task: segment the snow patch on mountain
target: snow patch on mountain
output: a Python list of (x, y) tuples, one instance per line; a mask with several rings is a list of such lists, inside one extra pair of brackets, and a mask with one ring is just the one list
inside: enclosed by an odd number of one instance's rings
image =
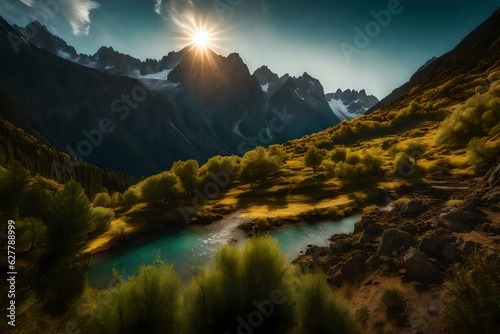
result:
[(328, 100), (329, 105), (332, 110), (332, 112), (342, 120), (349, 120), (353, 118), (349, 113), (347, 107), (341, 100), (337, 100), (333, 98), (329, 101)]

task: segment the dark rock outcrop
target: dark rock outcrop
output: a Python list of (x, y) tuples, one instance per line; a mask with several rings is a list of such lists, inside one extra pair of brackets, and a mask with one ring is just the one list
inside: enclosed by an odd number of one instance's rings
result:
[(410, 247), (413, 243), (413, 238), (411, 234), (407, 232), (402, 231), (398, 229), (389, 229), (385, 230), (380, 241), (379, 246), (377, 250), (377, 255), (390, 255), (394, 252), (399, 251), (402, 247), (406, 248)]
[(440, 269), (435, 265), (431, 261), (426, 254), (422, 252), (415, 248), (411, 248), (403, 257), (403, 261), (407, 274), (409, 278), (417, 281), (423, 284), (436, 284), (442, 282), (442, 275)]

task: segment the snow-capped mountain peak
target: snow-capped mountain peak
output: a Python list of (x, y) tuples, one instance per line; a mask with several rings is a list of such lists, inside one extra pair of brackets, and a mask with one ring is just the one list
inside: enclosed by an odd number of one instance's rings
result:
[(326, 94), (326, 99), (330, 106), (334, 114), (343, 120), (351, 120), (365, 113), (380, 101), (374, 95), (367, 95), (365, 90), (357, 91), (348, 89), (344, 91), (339, 89), (334, 93)]

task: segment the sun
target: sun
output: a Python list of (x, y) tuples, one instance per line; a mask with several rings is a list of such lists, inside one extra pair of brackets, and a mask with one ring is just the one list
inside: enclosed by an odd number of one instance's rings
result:
[(206, 31), (197, 31), (194, 35), (192, 44), (198, 48), (199, 49), (204, 49), (208, 47), (211, 43), (211, 38), (208, 32)]
[(181, 39), (185, 41), (185, 45), (187, 44), (193, 48), (200, 54), (207, 54), (209, 50), (214, 50), (217, 46), (217, 42), (219, 41), (219, 37), (220, 31), (214, 26), (209, 25), (207, 21), (199, 19), (193, 16), (190, 16), (186, 18), (186, 20), (178, 23), (182, 35)]

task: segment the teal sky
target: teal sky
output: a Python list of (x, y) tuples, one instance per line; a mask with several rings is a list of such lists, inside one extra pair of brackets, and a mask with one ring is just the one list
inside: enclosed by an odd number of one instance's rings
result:
[[(237, 51), (252, 71), (264, 64), (279, 75), (287, 73), (297, 76), (307, 72), (321, 81), (327, 93), (339, 88), (365, 89), (369, 93), (381, 98), (406, 81), (424, 63), (433, 56), (439, 56), (450, 50), (472, 30), (491, 15), (499, 6), (497, 0), (371, 0), (314, 0), (132, 0), (1, 0), (0, 14), (13, 24), (24, 25), (36, 18), (82, 53), (94, 54), (101, 45), (112, 46), (117, 50), (141, 59), (160, 58), (170, 51), (182, 48), (186, 29), (182, 27), (190, 16), (204, 20), (219, 31), (214, 49), (224, 55)], [(390, 23), (383, 27), (368, 23), (375, 20), (371, 13), (386, 10), (393, 8)], [(368, 45), (355, 45), (356, 27), (365, 32), (367, 23), (372, 30)], [(350, 56), (346, 57), (345, 50), (350, 50)]]

